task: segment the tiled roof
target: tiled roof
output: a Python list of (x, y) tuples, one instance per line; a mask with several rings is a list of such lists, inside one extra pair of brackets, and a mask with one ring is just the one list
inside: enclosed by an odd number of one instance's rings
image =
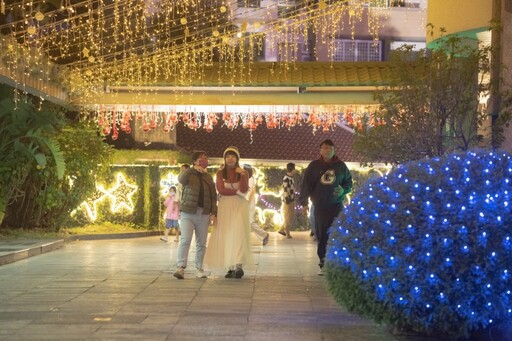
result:
[[(303, 62), (289, 63), (267, 62), (260, 62), (248, 64), (243, 67), (236, 65), (229, 69), (221, 68), (219, 63), (204, 67), (202, 74), (198, 74), (195, 79), (187, 79), (187, 84), (171, 84), (175, 85), (202, 86), (296, 86), (306, 87), (311, 86), (379, 86), (389, 84), (394, 66), (388, 62)], [(168, 80), (160, 80), (158, 85), (170, 85)]]
[(353, 150), (352, 145), (354, 134), (341, 127), (337, 127), (333, 130), (325, 133), (320, 129), (313, 134), (312, 127), (305, 124), (291, 128), (269, 129), (264, 126), (260, 126), (252, 132), (241, 127), (231, 130), (226, 127), (217, 126), (209, 133), (203, 129), (193, 130), (186, 127), (181, 122), (177, 127), (177, 145), (187, 151), (204, 150), (211, 157), (222, 157), (223, 152), (227, 146), (233, 145), (238, 147), (242, 158), (247, 159), (275, 160), (284, 161), (289, 160), (306, 161), (315, 159), (319, 157), (319, 145), (325, 139), (329, 138), (334, 142), (336, 155), (345, 162), (358, 162), (359, 160)]
[[(325, 139), (329, 138), (334, 142), (336, 154), (345, 162), (360, 162), (352, 147), (354, 137), (353, 133), (339, 126), (328, 132), (324, 132), (320, 129), (314, 133), (312, 127), (305, 124), (291, 128), (268, 129), (264, 126), (260, 126), (252, 132), (242, 128), (231, 130), (226, 127), (216, 126), (210, 134), (203, 129), (192, 130), (179, 123), (177, 129), (177, 145), (188, 151), (205, 150), (210, 157), (221, 157), (225, 148), (230, 145), (236, 145), (239, 149), (243, 159), (253, 159), (284, 161), (288, 160), (303, 161), (313, 160), (319, 157), (319, 144)], [(215, 87), (235, 86), (251, 87), (284, 87), (288, 86), (301, 87), (335, 87), (380, 86), (390, 84), (394, 66), (388, 62), (299, 62), (291, 64), (266, 62), (252, 64), (246, 68), (234, 67), (230, 70), (221, 69), (217, 64), (205, 67), (202, 75), (189, 81), (189, 86)]]

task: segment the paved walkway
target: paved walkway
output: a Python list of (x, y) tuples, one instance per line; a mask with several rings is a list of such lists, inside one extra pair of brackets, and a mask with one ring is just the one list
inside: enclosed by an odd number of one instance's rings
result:
[[(260, 340), (306, 340), (389, 341), (398, 339), (389, 334), (387, 328), (343, 311), (324, 288), (323, 277), (317, 276), (316, 244), (309, 236), (309, 232), (295, 232), (291, 240), (272, 232), (269, 244), (263, 248), (254, 237), (253, 244), (256, 268), (241, 279), (225, 279), (222, 274), (213, 274), (207, 279), (196, 279), (192, 268), (187, 270), (185, 280), (178, 280), (172, 277), (177, 251), (177, 242), (164, 243), (156, 236), (142, 238), (76, 241), (62, 244), (55, 250), (0, 266), (0, 340)], [(29, 241), (37, 248), (44, 244), (48, 248), (52, 241)], [(8, 253), (5, 243), (0, 243), (0, 257)], [(194, 247), (188, 265), (193, 264)], [(17, 248), (31, 249), (28, 244)]]

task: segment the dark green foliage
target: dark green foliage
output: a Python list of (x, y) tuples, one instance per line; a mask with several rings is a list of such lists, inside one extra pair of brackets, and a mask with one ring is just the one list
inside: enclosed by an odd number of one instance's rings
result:
[(8, 215), (2, 226), (13, 228), (50, 228), (56, 230), (66, 224), (72, 211), (83, 201), (95, 191), (95, 179), (102, 176), (102, 171), (109, 162), (108, 158), (110, 147), (104, 144), (96, 131), (85, 124), (78, 124), (68, 123), (67, 127), (59, 130), (52, 139), (53, 143), (62, 147), (62, 162), (66, 165), (64, 174), (60, 178), (55, 160), (50, 158), (44, 167), (33, 168), (26, 176), (23, 183), (18, 186), (19, 190), (23, 195), (12, 200), (7, 210)]
[(33, 201), (37, 188), (26, 183), (28, 178), (41, 169), (43, 173), (46, 167), (52, 167), (55, 176), (62, 180), (65, 170), (65, 164), (63, 155), (55, 138), (56, 130), (62, 127), (63, 121), (58, 112), (43, 107), (40, 111), (30, 102), (30, 97), (14, 103), (11, 98), (6, 98), (0, 101), (0, 225), (15, 227), (30, 227), (35, 223), (30, 216), (32, 212), (26, 212), (26, 209), (18, 209), (27, 201)]
[(371, 114), (356, 132), (354, 148), (364, 159), (364, 163), (381, 162), (398, 164), (427, 157), (441, 156), (452, 151), (465, 150), (476, 146), (481, 139), (478, 128), (482, 126), (484, 114), (479, 107), (479, 97), (488, 94), (489, 86), (485, 76), (490, 72), (489, 48), (480, 48), (461, 38), (450, 37), (442, 40), (434, 50), (423, 51), (418, 54), (407, 45), (397, 52), (392, 61), (394, 65), (394, 78), (386, 89), (376, 92), (376, 99), (380, 106), (379, 110)]
[(149, 189), (151, 206), (149, 207), (150, 214), (148, 222), (148, 226), (157, 227), (161, 220), (161, 216), (163, 216), (163, 212), (161, 210), (161, 200), (157, 200), (160, 198), (160, 193), (159, 168), (156, 166), (151, 166), (149, 169), (149, 176), (150, 180)]
[(326, 272), (325, 276), (327, 288), (340, 304), (349, 310), (358, 314), (367, 316), (379, 323), (384, 321), (396, 319), (396, 316), (387, 316), (389, 313), (384, 305), (374, 299), (372, 294), (364, 290), (357, 280), (348, 269), (336, 265), (335, 263), (330, 262), (326, 264)]
[[(96, 130), (87, 125), (67, 122), (60, 107), (46, 102), (41, 103), (40, 99), (26, 95), (20, 96), (16, 89), (0, 85), (0, 92), (4, 98), (0, 102), (0, 227), (5, 228), (46, 228), (56, 229), (65, 224), (72, 210), (95, 191), (95, 176), (101, 177), (101, 169), (108, 164), (109, 147), (104, 145)], [(17, 102), (12, 101), (12, 97), (17, 98)]]
[(501, 99), (501, 109), (495, 122), (492, 127), (492, 144), (494, 148), (500, 148), (502, 144), (505, 140), (505, 129), (509, 127), (511, 123), (512, 115), (512, 90), (508, 89), (510, 90), (504, 92)]

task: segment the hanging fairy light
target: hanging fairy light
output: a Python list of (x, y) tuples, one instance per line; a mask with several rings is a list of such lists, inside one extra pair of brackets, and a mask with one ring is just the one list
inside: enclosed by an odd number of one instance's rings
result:
[[(222, 0), (203, 1), (199, 0), (174, 1), (146, 0), (103, 2), (98, 3), (88, 0), (75, 3), (67, 0), (62, 2), (62, 7), (46, 11), (39, 8), (41, 1), (8, 3), (2, 0), (2, 13), (20, 13), (10, 23), (0, 22), (0, 30), (10, 33), (0, 38), (0, 50), (9, 51), (6, 64), (12, 77), (16, 78), (19, 70), (35, 70), (36, 65), (42, 71), (41, 80), (46, 83), (57, 81), (81, 103), (90, 103), (90, 99), (110, 85), (126, 85), (134, 88), (166, 82), (185, 87), (194, 79), (204, 79), (206, 67), (217, 59), (223, 66), (218, 74), (219, 82), (227, 80), (233, 84), (239, 81), (238, 75), (245, 71), (251, 72), (251, 64), (257, 61), (264, 48), (276, 56), (276, 60), (292, 63), (298, 61), (299, 51), (312, 33), (321, 38), (328, 51), (333, 51), (335, 34), (340, 28), (351, 27), (353, 35), (358, 22), (368, 20), (369, 31), (376, 39), (381, 23), (380, 17), (386, 16), (385, 0), (371, 1), (378, 6), (368, 7), (368, 0), (305, 2), (303, 6), (282, 7), (277, 0), (256, 11), (250, 8), (239, 8), (236, 1)], [(12, 41), (17, 46), (13, 49), (7, 50)], [(247, 61), (234, 66), (234, 61)], [(51, 66), (64, 63), (66, 67)]]

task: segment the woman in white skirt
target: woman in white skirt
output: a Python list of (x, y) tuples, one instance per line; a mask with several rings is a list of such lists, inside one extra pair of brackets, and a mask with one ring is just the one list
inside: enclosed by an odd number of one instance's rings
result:
[(241, 278), (244, 276), (243, 265), (252, 265), (251, 243), (250, 245), (251, 231), (249, 217), (249, 204), (245, 196), (248, 189), (248, 172), (239, 166), (240, 154), (236, 147), (230, 146), (223, 152), (224, 163), (216, 174), (216, 184), (219, 195), (217, 218), (217, 222), (212, 231), (208, 245), (204, 262), (210, 269), (223, 271), (228, 270), (225, 278)]

